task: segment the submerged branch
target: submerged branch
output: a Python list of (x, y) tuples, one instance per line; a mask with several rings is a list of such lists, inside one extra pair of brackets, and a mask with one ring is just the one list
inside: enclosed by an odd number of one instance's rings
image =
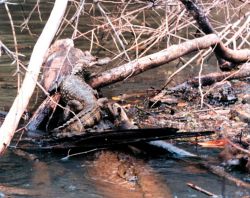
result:
[(35, 189), (28, 189), (15, 187), (3, 185), (0, 184), (1, 197), (9, 197), (16, 196), (31, 197), (35, 196), (34, 197), (39, 195), (39, 191), (38, 193)]

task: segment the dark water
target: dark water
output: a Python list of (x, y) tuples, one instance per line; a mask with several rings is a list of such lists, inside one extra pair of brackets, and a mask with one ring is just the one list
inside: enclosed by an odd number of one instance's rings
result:
[[(115, 178), (112, 167), (114, 162), (110, 159), (110, 155), (116, 155), (115, 151), (104, 151), (109, 153), (107, 160), (109, 160), (108, 167), (100, 165), (103, 159), (97, 158), (95, 153), (86, 154), (73, 157), (66, 161), (60, 159), (68, 154), (66, 152), (63, 154), (49, 153), (35, 153), (40, 161), (31, 161), (14, 154), (12, 151), (8, 151), (6, 155), (0, 159), (0, 189), (2, 185), (16, 188), (14, 197), (95, 197), (145, 197), (174, 197), (197, 197), (204, 198), (208, 196), (202, 194), (187, 187), (186, 183), (191, 182), (209, 191), (222, 197), (243, 197), (243, 195), (250, 195), (249, 189), (241, 188), (198, 167), (189, 162), (174, 159), (165, 154), (153, 156), (149, 153), (147, 157), (137, 156), (135, 163), (137, 163), (142, 173), (147, 181), (139, 187), (143, 189), (147, 188), (147, 192), (142, 192), (141, 189), (137, 189), (132, 186), (125, 185), (123, 181), (113, 179)], [(24, 195), (20, 194), (22, 188)], [(0, 190), (0, 191), (7, 194), (8, 192)], [(209, 155), (208, 151), (202, 151)]]
[[(0, 198), (9, 193), (15, 197), (91, 197), (95, 198), (104, 197), (181, 197), (208, 197), (187, 187), (186, 183), (189, 182), (196, 184), (215, 194), (225, 197), (242, 197), (250, 194), (249, 190), (241, 188), (198, 167), (189, 162), (172, 158), (165, 154), (157, 155), (154, 153), (148, 153), (148, 155), (137, 155), (134, 162), (141, 167), (141, 172), (148, 176), (146, 179), (151, 184), (145, 183), (144, 191), (125, 185), (121, 182), (113, 179), (115, 173), (112, 173), (112, 161), (110, 167), (106, 167), (102, 169), (102, 161), (96, 156), (97, 152), (77, 156), (73, 157), (66, 161), (59, 160), (67, 155), (67, 151), (61, 154), (46, 152), (36, 152), (39, 161), (32, 161), (16, 154), (10, 149), (6, 155), (0, 158)], [(164, 83), (166, 74), (170, 71), (172, 66), (167, 65), (158, 69), (146, 73), (126, 81), (104, 89), (104, 94), (111, 96), (121, 93), (129, 93), (140, 90), (144, 90), (153, 87), (159, 87)], [(17, 87), (16, 86), (15, 66), (11, 65), (11, 61), (8, 56), (4, 55), (0, 57), (0, 110), (8, 110), (15, 96)], [(21, 33), (20, 28), (16, 27), (20, 52), (26, 56), (22, 61), (27, 62), (36, 39), (38, 35), (30, 36), (25, 30)], [(0, 40), (12, 50), (13, 42), (9, 21), (3, 5), (0, 5)], [(46, 1), (42, 1), (40, 9), (43, 21), (41, 22), (36, 12), (31, 19), (30, 28), (35, 35), (40, 32), (51, 8), (51, 3)], [(16, 26), (20, 25), (34, 5), (35, 1), (26, 0), (26, 4), (22, 7), (18, 5), (9, 5)], [(212, 155), (219, 151), (194, 149), (193, 152), (202, 155)], [(82, 45), (80, 41), (77, 43), (86, 49), (90, 48), (88, 44)], [(115, 156), (117, 153), (109, 151), (110, 155)], [(7, 190), (2, 187), (7, 186)], [(197, 70), (196, 67), (191, 70)]]

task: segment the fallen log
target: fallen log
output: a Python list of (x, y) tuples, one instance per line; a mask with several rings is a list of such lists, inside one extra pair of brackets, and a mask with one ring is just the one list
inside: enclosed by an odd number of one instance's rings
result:
[(35, 131), (39, 129), (41, 124), (44, 122), (44, 119), (49, 117), (59, 102), (60, 98), (61, 98), (61, 94), (60, 93), (56, 93), (50, 97), (47, 97), (37, 109), (34, 114), (32, 118), (29, 122), (26, 127), (26, 129), (31, 131)]
[(230, 80), (239, 79), (243, 78), (250, 77), (250, 63), (246, 63), (245, 65), (244, 63), (240, 69), (236, 71), (226, 72), (219, 72), (211, 73), (206, 75), (202, 75), (199, 81), (199, 77), (195, 77), (172, 88), (170, 88), (170, 90), (175, 91), (184, 91), (192, 87), (196, 89), (199, 85), (200, 82), (202, 86), (208, 86), (221, 81), (225, 79)]
[(113, 147), (119, 145), (125, 145), (133, 143), (144, 142), (163, 139), (172, 139), (193, 137), (206, 136), (213, 134), (214, 132), (210, 131), (198, 132), (178, 132), (178, 129), (174, 128), (149, 128), (147, 129), (128, 129), (111, 131), (97, 132), (92, 132), (79, 136), (75, 136), (64, 138), (58, 138), (46, 136), (40, 137), (36, 139), (28, 137), (24, 137), (18, 141), (18, 146), (14, 145), (15, 148), (18, 148), (30, 150), (53, 150), (82, 149), (87, 150), (95, 148), (108, 148)]
[(0, 184), (0, 193), (1, 197), (14, 197), (18, 196), (23, 197), (34, 197), (39, 196), (39, 192), (34, 189), (29, 189), (21, 188), (10, 186), (8, 186)]
[(182, 83), (176, 86), (172, 87), (171, 88), (162, 90), (161, 92), (149, 100), (154, 103), (155, 103), (163, 100), (164, 96), (172, 92), (184, 92), (192, 88), (197, 88), (199, 87), (199, 83), (201, 83), (201, 86), (209, 86), (217, 82), (220, 82), (226, 79), (229, 80), (239, 79), (244, 78), (250, 77), (250, 63), (247, 63), (242, 65), (240, 69), (236, 71), (224, 72), (218, 72), (210, 73), (206, 75), (203, 75), (199, 77), (197, 76)]
[(220, 41), (219, 37), (215, 34), (211, 34), (202, 37), (187, 41), (177, 45), (173, 45), (163, 50), (153, 54), (137, 59), (125, 64), (118, 67), (114, 68), (93, 76), (88, 82), (93, 88), (98, 88), (103, 87), (116, 82), (121, 81), (129, 77), (137, 75), (145, 71), (162, 65), (168, 63), (189, 53), (199, 50), (208, 48), (219, 43)]

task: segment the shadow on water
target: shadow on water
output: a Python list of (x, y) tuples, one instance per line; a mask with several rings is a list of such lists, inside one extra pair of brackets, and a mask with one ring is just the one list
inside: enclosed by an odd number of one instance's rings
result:
[[(197, 197), (204, 198), (208, 196), (202, 194), (187, 187), (186, 183), (191, 182), (209, 191), (222, 197), (241, 197), (244, 195), (249, 195), (249, 190), (238, 187), (202, 169), (187, 160), (173, 158), (167, 154), (160, 154), (152, 151), (146, 154), (137, 154), (135, 155), (123, 148), (122, 150), (118, 149), (112, 151), (106, 150), (94, 152), (73, 157), (66, 160), (60, 160), (67, 155), (67, 151), (63, 153), (38, 152), (34, 153), (37, 158), (36, 160), (29, 160), (25, 157), (15, 154), (17, 152), (8, 151), (6, 155), (0, 159), (0, 192), (7, 194), (11, 192), (14, 197), (91, 197), (95, 198), (104, 197), (163, 197), (167, 198), (178, 197)], [(137, 180), (132, 180), (124, 179), (122, 169), (126, 162), (131, 163), (131, 166), (136, 173)], [(204, 150), (198, 152), (209, 154), (214, 154), (218, 151), (210, 151)], [(3, 191), (3, 186), (7, 187)], [(8, 190), (12, 187), (11, 191)]]
[[(9, 193), (14, 197), (91, 197), (95, 198), (106, 197), (170, 197), (196, 197), (203, 198), (208, 197), (187, 187), (186, 183), (189, 182), (196, 184), (213, 193), (225, 197), (240, 197), (250, 195), (249, 190), (238, 187), (198, 167), (193, 164), (186, 161), (173, 158), (163, 152), (162, 154), (151, 152), (144, 155), (136, 155), (119, 150), (115, 151), (102, 151), (73, 157), (66, 161), (59, 160), (66, 156), (67, 152), (61, 154), (46, 152), (37, 152), (35, 154), (39, 160), (28, 160), (10, 150), (4, 156), (0, 158), (0, 197)], [(108, 87), (103, 90), (105, 94), (110, 96), (117, 95), (122, 92), (132, 92), (135, 90), (145, 90), (152, 86), (159, 87), (165, 83), (166, 74), (172, 67), (167, 65), (126, 81), (126, 85), (120, 83)], [(10, 65), (10, 59), (4, 54), (0, 59), (0, 110), (8, 110), (16, 93), (16, 77), (11, 76), (15, 73), (15, 67)], [(0, 4), (0, 39), (8, 46), (13, 46), (13, 41), (10, 27), (4, 7)], [(28, 61), (32, 49), (31, 48), (37, 37), (27, 36), (27, 31), (22, 32), (18, 32), (18, 43), (22, 49), (22, 53), (26, 55), (25, 61)], [(23, 21), (23, 13), (26, 17), (36, 1), (26, 0), (25, 7), (15, 6), (10, 6), (15, 23), (19, 26)], [(41, 10), (44, 21), (40, 22), (37, 15), (30, 21), (31, 29), (36, 33), (40, 32), (47, 17), (51, 9), (51, 5), (41, 3)], [(139, 179), (134, 182), (123, 178), (123, 173), (120, 174), (118, 170), (122, 169), (124, 156), (129, 160)], [(194, 150), (192, 152), (202, 155), (208, 155), (218, 152), (213, 150)], [(198, 68), (193, 68), (193, 70), (198, 70)], [(157, 80), (153, 77), (157, 75)]]

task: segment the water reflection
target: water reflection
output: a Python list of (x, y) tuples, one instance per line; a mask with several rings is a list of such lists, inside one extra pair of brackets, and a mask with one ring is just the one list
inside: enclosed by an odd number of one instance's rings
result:
[[(36, 1), (32, 1), (28, 0), (25, 4), (20, 4), (20, 1), (17, 1), (18, 5), (9, 5), (9, 7), (13, 20), (15, 27), (17, 38), (19, 53), (20, 53), (26, 56), (19, 58), (25, 63), (27, 63), (34, 44), (37, 38), (37, 35), (29, 35), (27, 30), (21, 31), (20, 25), (24, 22), (24, 16), (27, 17), (29, 13), (32, 9)], [(12, 64), (12, 60), (8, 55), (4, 54), (0, 57), (0, 110), (8, 110), (14, 98), (17, 93), (17, 76), (13, 74), (15, 74), (16, 68), (15, 64)], [(4, 6), (3, 3), (0, 7), (0, 40), (12, 51), (14, 51), (13, 36), (11, 30), (9, 19)], [(34, 28), (34, 33), (42, 32), (41, 31), (51, 9), (51, 6), (47, 7), (41, 6), (42, 11), (44, 11), (43, 17), (44, 21), (37, 23), (31, 23), (31, 27)], [(32, 20), (36, 19), (37, 15), (33, 15)], [(45, 5), (42, 2), (41, 5)], [(22, 72), (22, 77), (24, 74)]]
[(99, 153), (94, 161), (92, 166), (88, 168), (88, 172), (95, 185), (97, 190), (103, 193), (104, 197), (108, 197), (112, 198), (119, 197), (123, 198), (130, 197), (158, 197), (173, 198), (172, 194), (166, 183), (162, 183), (160, 176), (149, 166), (144, 162), (126, 154), (122, 153), (115, 152), (109, 151), (104, 151)]
[[(108, 151), (107, 150), (85, 155), (81, 155), (71, 158), (66, 161), (59, 160), (66, 155), (68, 151), (61, 154), (41, 152), (35, 153), (38, 159), (32, 160), (9, 151), (5, 156), (0, 159), (0, 192), (13, 197), (87, 197), (99, 198), (102, 197), (108, 198), (119, 197), (166, 197), (197, 197), (202, 198), (207, 196), (188, 187), (185, 183), (191, 182), (213, 193), (225, 197), (234, 198), (250, 195), (249, 189), (241, 188), (198, 167), (191, 163), (170, 158), (166, 155), (149, 153), (147, 158), (137, 154), (136, 159), (133, 155), (119, 151)], [(136, 173), (138, 180), (128, 180), (129, 177), (124, 177), (124, 162), (127, 170), (127, 162), (131, 163), (131, 165)]]
[[(137, 170), (135, 174), (139, 179), (134, 183), (126, 180), (127, 163), (124, 168), (119, 157), (120, 153), (108, 151), (72, 158), (65, 162), (60, 161), (61, 155), (48, 153), (36, 153), (39, 160), (32, 161), (15, 154), (10, 151), (4, 157), (0, 158), (0, 192), (13, 195), (13, 197), (91, 197), (95, 198), (102, 197), (208, 197), (187, 187), (186, 182), (193, 182), (216, 194), (226, 197), (238, 197), (250, 195), (248, 189), (240, 188), (217, 177), (202, 169), (196, 167), (187, 163), (181, 162), (175, 159), (171, 159), (164, 155), (159, 157), (153, 156), (149, 159), (138, 160), (133, 156), (128, 155), (128, 159), (132, 160), (132, 166)], [(172, 66), (165, 66), (158, 69), (146, 72), (142, 75), (126, 81), (126, 83), (122, 82), (104, 89), (105, 95), (112, 96), (120, 93), (133, 92), (137, 90), (144, 90), (152, 86), (159, 87), (164, 84), (166, 77)], [(0, 57), (0, 110), (8, 110), (16, 93), (16, 77), (12, 76), (15, 72), (15, 66), (10, 64), (11, 62), (8, 56), (4, 55)], [(28, 35), (26, 31), (22, 32), (17, 27), (19, 49), (26, 57), (22, 60), (27, 62), (36, 39), (38, 35)], [(13, 46), (13, 41), (7, 16), (4, 7), (0, 5), (0, 40), (4, 41), (8, 47)], [(23, 15), (27, 16), (36, 1), (32, 0), (26, 0), (23, 9), (19, 6), (10, 6), (11, 13), (17, 26), (23, 22)], [(49, 14), (51, 7), (46, 1), (41, 1), (41, 10), (43, 22), (40, 21), (38, 15), (34, 15), (30, 24), (34, 34), (39, 33), (43, 26), (45, 21)], [(186, 69), (192, 74), (191, 70), (197, 73), (199, 67)], [(87, 48), (90, 46), (82, 44), (82, 48)], [(183, 76), (179, 76), (181, 81)], [(66, 151), (63, 156), (67, 155)]]

